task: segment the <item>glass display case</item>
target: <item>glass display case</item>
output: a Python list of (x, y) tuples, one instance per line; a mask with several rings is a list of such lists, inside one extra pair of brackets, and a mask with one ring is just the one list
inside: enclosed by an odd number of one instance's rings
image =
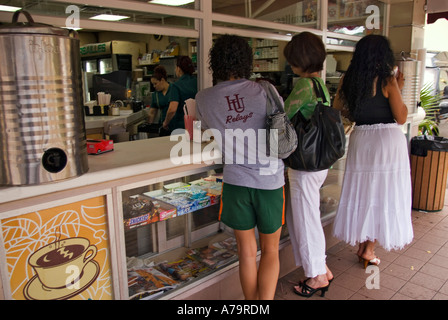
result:
[(219, 208), (222, 185), (222, 175), (220, 169), (216, 169), (174, 178), (163, 181), (122, 190), (122, 214), (128, 282), (128, 293), (129, 299), (152, 299), (157, 298), (167, 292), (189, 284), (212, 273), (216, 270), (237, 261), (236, 241), (231, 230), (220, 224), (219, 219)]
[[(222, 185), (221, 168), (212, 169), (203, 168), (203, 172), (181, 174), (177, 177), (168, 177), (159, 182), (120, 187), (122, 200), (121, 212), (126, 262), (126, 269), (129, 299), (159, 299), (176, 290), (192, 284), (211, 275), (215, 272), (238, 261), (236, 241), (232, 229), (219, 222), (219, 214)], [(340, 160), (329, 172), (327, 179), (321, 189), (321, 218), (324, 225), (331, 222), (338, 204), (342, 179), (343, 167)], [(288, 240), (288, 227), (284, 224), (281, 237), (282, 241)]]

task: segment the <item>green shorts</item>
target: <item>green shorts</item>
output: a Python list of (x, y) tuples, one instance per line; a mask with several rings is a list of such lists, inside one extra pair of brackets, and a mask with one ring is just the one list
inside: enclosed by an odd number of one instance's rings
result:
[(285, 202), (284, 187), (273, 190), (265, 190), (239, 186), (223, 183), (223, 187), (221, 199), (221, 204), (219, 216), (221, 221), (231, 228), (238, 230), (248, 230), (257, 226), (259, 232), (266, 234), (270, 234), (275, 232), (284, 224)]

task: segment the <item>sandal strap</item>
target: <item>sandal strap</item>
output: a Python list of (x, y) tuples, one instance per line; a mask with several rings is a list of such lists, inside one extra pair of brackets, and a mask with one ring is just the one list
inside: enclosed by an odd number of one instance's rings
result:
[(302, 289), (301, 288), (301, 293), (307, 295), (311, 293), (317, 289), (311, 287), (306, 284), (306, 282), (311, 278), (309, 278), (305, 280), (300, 284)]

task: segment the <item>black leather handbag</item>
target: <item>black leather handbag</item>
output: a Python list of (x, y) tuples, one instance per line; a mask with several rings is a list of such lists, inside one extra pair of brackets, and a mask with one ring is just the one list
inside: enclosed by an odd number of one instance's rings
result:
[(298, 143), (296, 150), (290, 156), (284, 160), (285, 165), (295, 170), (310, 171), (317, 171), (330, 168), (334, 163), (344, 155), (346, 140), (343, 122), (340, 111), (323, 104), (327, 101), (325, 95), (321, 86), (317, 79), (313, 78), (312, 79), (318, 102), (310, 119), (306, 120), (300, 111), (295, 114), (291, 121), (297, 133)]

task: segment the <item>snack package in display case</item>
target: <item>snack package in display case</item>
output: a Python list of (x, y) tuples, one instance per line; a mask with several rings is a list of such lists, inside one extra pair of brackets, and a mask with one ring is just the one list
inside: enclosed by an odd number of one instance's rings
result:
[(209, 181), (213, 181), (218, 183), (222, 183), (223, 181), (223, 174), (217, 174), (210, 176), (203, 179), (204, 180)]
[(191, 186), (195, 186), (205, 191), (205, 192), (210, 194), (221, 195), (222, 191), (222, 182), (218, 182), (211, 180), (210, 180), (201, 179), (190, 182)]
[(210, 197), (205, 190), (197, 186), (193, 185), (191, 185), (190, 199), (192, 199), (196, 200), (197, 204), (196, 205), (196, 210), (198, 210), (207, 207), (211, 205), (211, 201)]
[(228, 239), (218, 242), (212, 244), (208, 246), (192, 249), (187, 252), (188, 256), (194, 259), (203, 263), (209, 267), (215, 269), (220, 267), (232, 261), (237, 259), (237, 249), (236, 242), (235, 238), (228, 238)]
[(143, 268), (135, 269), (128, 270), (128, 281), (129, 299), (141, 299), (155, 294), (159, 292), (163, 292), (172, 289), (178, 286), (178, 282), (155, 268), (151, 267), (147, 268)]
[(196, 187), (201, 189), (206, 192), (206, 197), (207, 195), (210, 199), (210, 205), (218, 204), (219, 203), (222, 191), (222, 182), (216, 182), (216, 180), (210, 180), (201, 179), (190, 182), (190, 183), (192, 187)]
[(129, 230), (133, 228), (145, 225), (170, 218), (175, 217), (176, 215), (176, 208), (170, 204), (142, 195), (136, 195), (128, 198), (127, 200), (123, 201), (123, 217), (125, 230)]
[(195, 278), (204, 273), (210, 271), (209, 267), (200, 261), (191, 258), (187, 256), (180, 259), (176, 261), (170, 262), (161, 262), (158, 266), (162, 270), (166, 272), (176, 279), (181, 281), (185, 281), (191, 278)]
[(190, 184), (188, 184), (180, 182), (176, 182), (176, 183), (169, 184), (164, 186), (163, 188), (166, 192), (171, 193), (188, 193), (191, 191), (191, 187)]
[(197, 206), (197, 200), (190, 200), (188, 194), (184, 193), (176, 193), (166, 192), (162, 190), (155, 190), (157, 191), (152, 191), (144, 193), (145, 195), (158, 200), (169, 204), (176, 207), (177, 213), (177, 217), (196, 210)]
[[(211, 199), (203, 189), (188, 184), (178, 183), (164, 186), (164, 190), (157, 190), (144, 193), (145, 195), (161, 201), (166, 202), (176, 207), (178, 216), (207, 207), (211, 204)], [(165, 191), (169, 189), (169, 192)]]

